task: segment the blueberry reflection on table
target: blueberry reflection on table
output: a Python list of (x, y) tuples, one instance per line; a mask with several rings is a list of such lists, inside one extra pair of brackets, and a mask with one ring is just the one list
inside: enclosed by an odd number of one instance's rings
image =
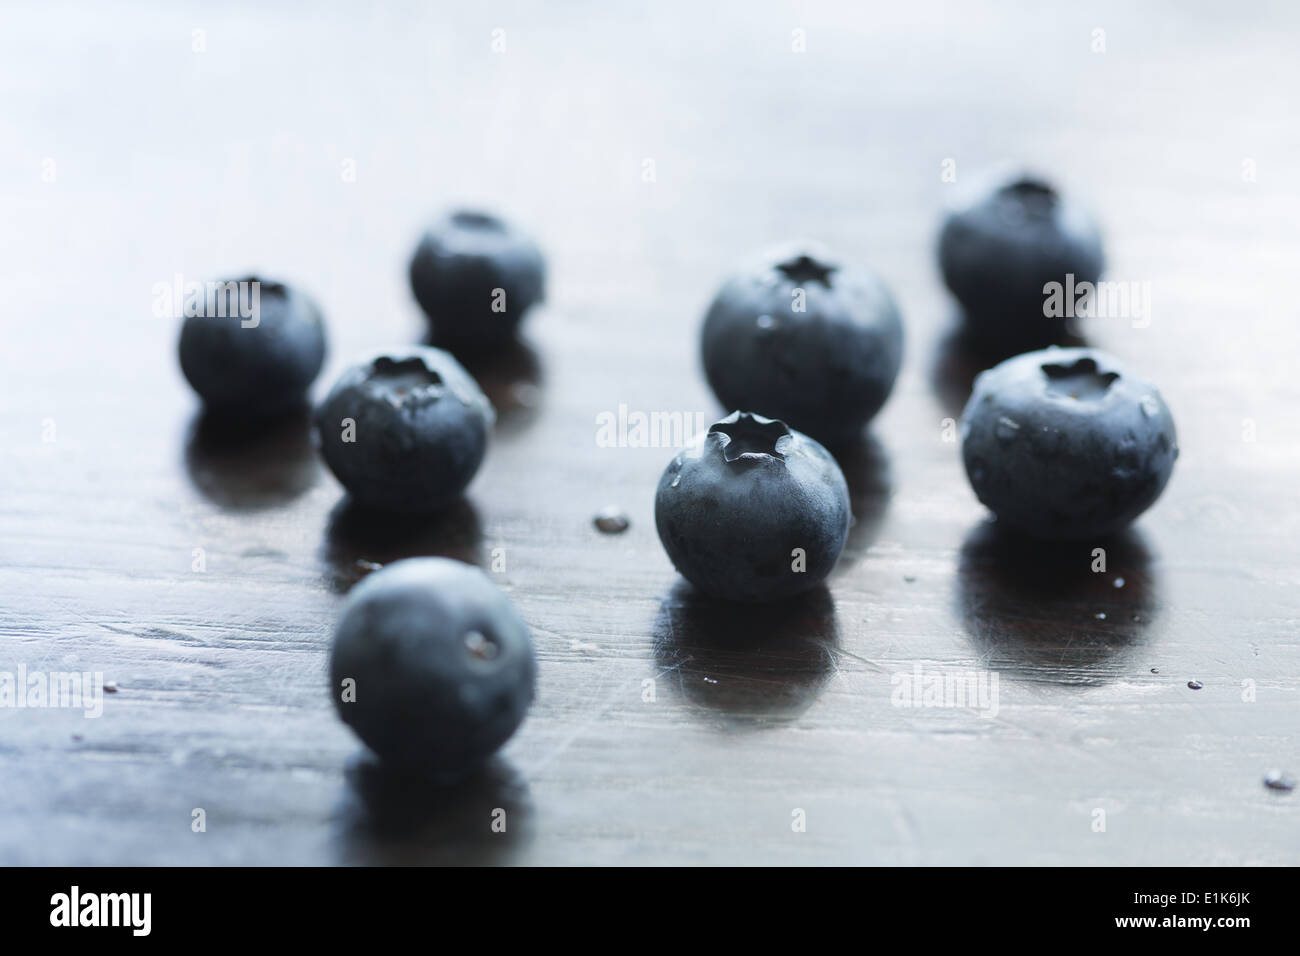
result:
[[(544, 370), (539, 353), (524, 339), (515, 338), (495, 350), (458, 355), (457, 359), (471, 375), (491, 402), (496, 413), (495, 434), (504, 439), (527, 428), (539, 414), (543, 396)], [(426, 336), (420, 344), (434, 346), (432, 339)]]
[[(974, 379), (983, 371), (1018, 353), (1004, 350), (992, 350), (985, 344), (972, 339), (965, 331), (962, 318), (959, 313), (952, 328), (941, 337), (934, 351), (929, 374), (931, 388), (946, 414), (959, 419), (972, 392)], [(1070, 323), (1066, 334), (1055, 343), (1063, 347), (1086, 347), (1089, 343), (1076, 332), (1074, 324)]]
[(402, 558), (421, 556), (442, 556), (481, 566), (484, 562), (481, 524), (477, 510), (468, 498), (462, 497), (446, 510), (426, 515), (414, 515), (375, 511), (360, 506), (346, 495), (332, 510), (328, 518), (323, 551), (330, 589), (344, 593), (367, 574)]
[(654, 629), (654, 655), (659, 689), (676, 694), (706, 717), (717, 719), (728, 730), (752, 729), (795, 719), (812, 705), (834, 672), (839, 637), (834, 604), (825, 585), (788, 600), (764, 604), (744, 604), (710, 599), (680, 580), (662, 601)]
[(222, 417), (209, 412), (197, 412), (189, 427), (184, 453), (186, 468), (192, 484), (205, 498), (222, 508), (233, 511), (254, 511), (283, 506), (316, 485), (320, 470), (310, 433), (310, 410), (304, 405), (280, 416), (263, 420)]
[(451, 779), (440, 779), (390, 767), (365, 750), (352, 759), (345, 770), (345, 788), (336, 816), (338, 850), (343, 862), (367, 865), (498, 865), (510, 863), (532, 839), (534, 811), (527, 782), (508, 760), (498, 755), (467, 775)]
[(882, 444), (872, 434), (864, 434), (845, 444), (828, 447), (842, 470), (848, 487), (853, 519), (839, 564), (841, 568), (853, 565), (876, 540), (884, 520), (893, 491), (893, 482), (889, 455)]
[(1031, 539), (1000, 529), (995, 521), (986, 520), (970, 531), (960, 551), (957, 572), (957, 611), (976, 652), (987, 668), (1032, 680), (1065, 684), (1099, 684), (1136, 671), (1149, 672), (1150, 662), (1133, 660), (1134, 652), (1145, 643), (1160, 607), (1157, 575), (1144, 537), (1135, 529), (1097, 541), (1050, 542)]

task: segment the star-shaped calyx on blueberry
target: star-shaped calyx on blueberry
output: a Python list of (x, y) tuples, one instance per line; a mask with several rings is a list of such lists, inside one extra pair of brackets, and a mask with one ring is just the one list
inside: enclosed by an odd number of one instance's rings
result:
[(811, 282), (818, 282), (828, 289), (831, 285), (831, 276), (839, 267), (827, 263), (805, 253), (793, 257), (777, 264), (776, 269), (799, 287)]
[(1102, 398), (1113, 383), (1120, 377), (1118, 373), (1110, 371), (1104, 373), (1100, 371), (1097, 362), (1091, 357), (1081, 359), (1069, 365), (1043, 363), (1042, 369), (1048, 379), (1047, 394), (1057, 397), (1065, 397), (1082, 401), (1096, 401)]
[(778, 448), (783, 439), (789, 438), (793, 432), (783, 422), (758, 415), (735, 411), (709, 428), (709, 435), (719, 434), (722, 454), (727, 462), (754, 461), (769, 457), (784, 461), (786, 456)]
[(400, 406), (414, 395), (444, 384), (442, 378), (419, 357), (396, 359), (386, 356), (380, 356), (371, 364), (370, 377), (372, 386), (394, 406)]

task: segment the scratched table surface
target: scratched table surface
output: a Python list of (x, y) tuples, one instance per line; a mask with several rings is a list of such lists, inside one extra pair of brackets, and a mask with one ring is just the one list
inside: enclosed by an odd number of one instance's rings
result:
[[(1300, 776), (1300, 512), (1300, 323), (1296, 322), (1298, 13), (1286, 4), (1101, 6), (913, 3), (864, 6), (805, 3), (604, 5), (94, 4), (7, 6), (0, 16), (0, 289), (5, 347), (0, 354), (0, 672), (103, 674), (102, 716), (71, 708), (0, 707), (0, 863), (13, 864), (517, 863), (522, 864), (1280, 864), (1300, 862), (1300, 795), (1264, 785), (1270, 768)], [(698, 323), (721, 278), (756, 249), (792, 237), (814, 237), (883, 274), (906, 316), (907, 353), (895, 392), (866, 437), (841, 451), (857, 522), (829, 587), (791, 605), (754, 611), (702, 602), (675, 576), (653, 530), (653, 488), (674, 450), (599, 435), (610, 415), (717, 416), (698, 364)], [(951, 428), (981, 363), (949, 335), (954, 315), (933, 261), (936, 224), (955, 187), (1003, 161), (1039, 168), (1089, 200), (1106, 229), (1110, 279), (1150, 283), (1150, 316), (1089, 320), (1082, 333), (1157, 381), (1176, 416), (1182, 453), (1165, 495), (1094, 569), (1088, 548), (1029, 548), (998, 535), (966, 484)], [(421, 336), (404, 268), (424, 220), (448, 204), (488, 205), (535, 233), (550, 259), (549, 296), (517, 349), (473, 368), (501, 412), (487, 462), (460, 504), (434, 521), (381, 522), (351, 508), (314, 455), (303, 418), (231, 435), (203, 420), (175, 360), (178, 319), (158, 315), (162, 286), (254, 271), (302, 285), (326, 312), (331, 352), (315, 395), (360, 351)], [(347, 589), (376, 565), (414, 554), (443, 554), (484, 565), (530, 623), (541, 665), (537, 700), (521, 730), (482, 773), (449, 788), (398, 778), (372, 762), (331, 709), (325, 667), (333, 623)], [(917, 677), (997, 678), (996, 706), (904, 706)], [(607, 504), (627, 510), (626, 534), (599, 534), (591, 520)]]

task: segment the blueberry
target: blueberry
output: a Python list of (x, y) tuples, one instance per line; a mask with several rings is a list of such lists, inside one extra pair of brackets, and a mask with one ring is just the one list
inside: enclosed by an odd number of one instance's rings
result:
[(723, 599), (754, 602), (782, 599), (811, 589), (827, 577), (844, 547), (850, 522), (850, 503), (845, 477), (829, 452), (814, 440), (775, 419), (735, 411), (709, 428), (671, 462), (659, 482), (655, 503), (656, 528), (664, 548), (677, 570), (702, 592)]
[(967, 475), (978, 498), (996, 514), (999, 525), (1039, 538), (1096, 538), (1120, 531), (1155, 501), (1169, 479), (1178, 451), (1174, 421), (1158, 391), (1110, 356), (1093, 348), (1049, 349), (1016, 356), (979, 375), (962, 417), (962, 453)]
[(307, 296), (282, 283), (250, 277), (211, 284), (215, 293), (204, 301), (201, 315), (188, 316), (183, 323), (179, 344), (180, 365), (186, 378), (210, 411), (220, 415), (268, 417), (304, 404), (306, 391), (321, 370), (327, 348), (320, 310)]
[(414, 295), (429, 320), (432, 343), (452, 351), (469, 353), (501, 347), (513, 339), (524, 313), (544, 297), (544, 261), (533, 241), (497, 217), (478, 211), (455, 211), (434, 222), (423, 236), (410, 263), (409, 272)]
[(468, 770), (495, 752), (518, 728), (534, 696), (537, 666), (529, 631), (510, 602), (481, 570), (446, 558), (414, 558), (396, 562), (368, 577), (352, 590), (341, 611), (332, 646), (330, 670), (334, 700), (340, 716), (379, 757), (394, 766), (444, 774)]
[(492, 407), (468, 373), (449, 354), (429, 347), (405, 346), (380, 352), (344, 372), (315, 412), (314, 421), (319, 447), (328, 466), (357, 503), (367, 508), (401, 512), (434, 512), (456, 501), (482, 463), (494, 417)]
[(851, 438), (874, 416), (888, 397), (898, 372), (902, 353), (902, 327), (898, 310), (885, 284), (866, 268), (839, 263), (818, 246), (798, 242), (768, 252), (727, 280), (709, 308), (702, 330), (702, 356), (708, 381), (719, 401), (727, 408), (744, 408), (788, 422), (791, 426), (826, 442), (839, 443)]
[(998, 181), (991, 191), (978, 191), (946, 216), (939, 239), (939, 260), (945, 283), (963, 307), (966, 330), (972, 342), (1004, 355), (1060, 342), (1067, 335), (1067, 317), (1046, 315), (1047, 283), (1066, 283), (1066, 274), (1073, 274), (1075, 284), (1098, 281), (1103, 271), (1104, 259), (1099, 229), (1090, 214), (1041, 178), (1022, 174)]

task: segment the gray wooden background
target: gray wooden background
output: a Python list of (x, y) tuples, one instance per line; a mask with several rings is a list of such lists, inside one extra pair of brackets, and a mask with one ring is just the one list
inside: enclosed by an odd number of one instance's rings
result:
[[(1300, 512), (1300, 326), (1297, 322), (1300, 22), (1292, 4), (729, 3), (571, 4), (18, 4), (0, 10), (0, 670), (99, 671), (116, 685), (97, 720), (68, 709), (0, 709), (0, 862), (9, 864), (443, 862), (564, 863), (1298, 863), (1300, 796), (1264, 787), (1271, 766), (1300, 776)], [(859, 522), (829, 591), (776, 613), (720, 612), (681, 588), (653, 533), (652, 492), (672, 449), (600, 446), (595, 423), (607, 411), (717, 413), (697, 364), (697, 323), (721, 277), (758, 247), (810, 235), (879, 270), (905, 311), (908, 349), (898, 387), (870, 435), (845, 461)], [(990, 534), (943, 424), (958, 413), (974, 368), (945, 338), (953, 314), (932, 260), (937, 219), (953, 188), (999, 161), (1028, 162), (1090, 199), (1106, 227), (1112, 278), (1151, 283), (1153, 321), (1097, 320), (1087, 335), (1155, 379), (1176, 414), (1183, 453), (1165, 496), (1095, 576), (1077, 554), (1027, 555)], [(550, 258), (550, 301), (528, 319), (528, 347), (476, 370), (503, 412), (496, 442), (464, 505), (429, 526), (380, 527), (339, 506), (340, 488), (315, 462), (301, 421), (235, 445), (201, 427), (175, 358), (176, 320), (154, 316), (155, 285), (256, 270), (303, 286), (326, 310), (332, 350), (320, 390), (355, 352), (421, 334), (404, 267), (424, 218), (448, 203), (486, 203), (535, 232)], [(323, 664), (341, 594), (372, 565), (419, 552), (506, 563), (496, 576), (532, 627), (541, 661), (539, 700), (523, 728), (483, 776), (433, 793), (370, 766), (329, 705)], [(999, 712), (894, 706), (895, 676), (997, 673)], [(625, 507), (633, 524), (622, 537), (597, 534), (590, 520), (606, 504)], [(507, 832), (490, 832), (493, 809), (507, 810)]]

